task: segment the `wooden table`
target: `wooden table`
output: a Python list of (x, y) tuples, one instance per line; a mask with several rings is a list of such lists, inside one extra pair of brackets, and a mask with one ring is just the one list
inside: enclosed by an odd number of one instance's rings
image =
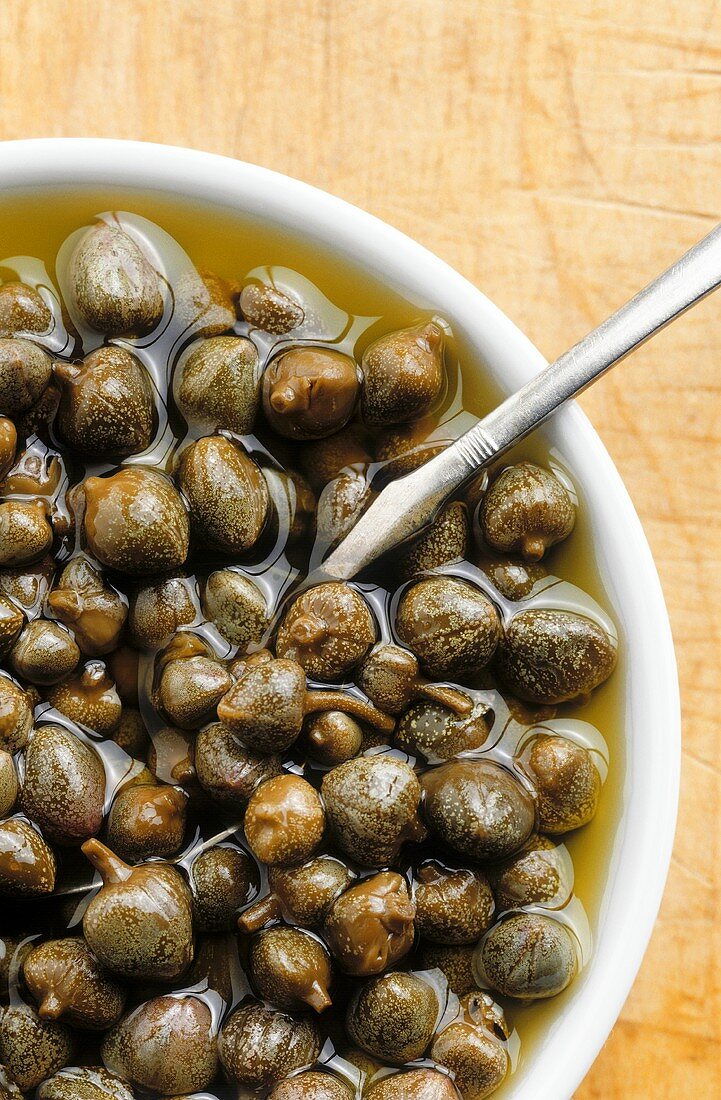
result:
[[(0, 138), (93, 135), (160, 141), (226, 153), (295, 175), (365, 207), (423, 242), (485, 290), (550, 357), (565, 348), (711, 227), (721, 215), (721, 6), (710, 0), (341, 0), (15, 0), (0, 0)], [(662, 336), (582, 400), (635, 500), (661, 572), (676, 639), (684, 704), (684, 766), (680, 824), (665, 902), (649, 953), (620, 1021), (578, 1096), (580, 1100), (716, 1096), (721, 1086), (721, 815), (721, 684), (721, 329), (717, 296)]]

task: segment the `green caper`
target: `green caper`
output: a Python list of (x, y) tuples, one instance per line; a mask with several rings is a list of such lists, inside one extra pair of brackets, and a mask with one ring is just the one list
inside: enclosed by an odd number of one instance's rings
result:
[(437, 420), (431, 416), (419, 418), (408, 423), (399, 423), (384, 428), (375, 435), (375, 460), (383, 465), (383, 472), (386, 478), (397, 478), (418, 468), (444, 449), (453, 440), (429, 438), (437, 427)]
[(502, 1013), (487, 994), (475, 992), (462, 998), (458, 1015), (436, 1036), (431, 1051), (432, 1059), (453, 1072), (455, 1084), (464, 1100), (482, 1100), (494, 1092), (506, 1078), (510, 1067), (509, 1058), (504, 1041), (508, 1033)]
[(15, 460), (18, 439), (17, 438), (17, 431), (12, 420), (4, 416), (0, 416), (0, 481), (6, 477), (5, 476), (12, 467)]
[(435, 762), (449, 759), (463, 752), (478, 749), (486, 742), (489, 731), (489, 715), (487, 706), (481, 701), (475, 702), (469, 714), (459, 715), (446, 706), (429, 701), (423, 701), (414, 704), (400, 717), (394, 736), (394, 744), (412, 755), (418, 755)]
[(245, 805), (256, 788), (266, 780), (281, 773), (281, 762), (278, 756), (257, 753), (247, 748), (229, 728), (221, 723), (214, 723), (201, 730), (197, 737), (195, 749), (195, 765), (199, 782), (213, 799), (227, 805), (239, 807)]
[(570, 831), (588, 823), (596, 814), (601, 788), (601, 777), (590, 753), (585, 747), (561, 736), (539, 736), (534, 739), (523, 764), (537, 791), (539, 827), (545, 832), (554, 835)]
[(101, 969), (82, 937), (71, 937), (63, 939), (50, 940), (33, 947), (23, 962), (23, 978), (37, 1004), (40, 1018), (44, 1020), (58, 1020), (62, 1018), (65, 1023), (85, 1029), (103, 1031), (117, 1023), (123, 1011), (126, 998), (124, 989)]
[(426, 939), (449, 945), (476, 943), (490, 925), (494, 910), (494, 899), (488, 881), (480, 871), (469, 868), (449, 868), (432, 859), (421, 864), (416, 874), (414, 900), (416, 907), (416, 923), (419, 933)]
[(500, 594), (513, 601), (520, 601), (530, 594), (536, 584), (547, 576), (547, 571), (542, 563), (534, 561), (525, 561), (509, 557), (499, 557), (483, 556), (477, 559), (477, 564)]
[(307, 931), (295, 928), (277, 927), (260, 932), (252, 940), (249, 953), (249, 973), (255, 988), (262, 997), (281, 1009), (295, 1011), (310, 1007), (319, 1014), (332, 1003), (329, 991), (332, 975), (329, 955), (322, 943)]
[(206, 582), (203, 593), (203, 608), (207, 617), (214, 622), (217, 628), (224, 637), (243, 651), (250, 645), (259, 643), (268, 625), (269, 612), (266, 599), (258, 585), (240, 571), (233, 569), (222, 569), (211, 573)]
[(53, 318), (51, 311), (37, 289), (17, 281), (9, 281), (0, 285), (0, 337), (7, 337), (22, 333), (45, 334), (52, 327)]
[(0, 504), (0, 565), (25, 565), (36, 561), (44, 555), (53, 544), (53, 530), (48, 520), (48, 505), (44, 499), (37, 498), (31, 501), (11, 500)]
[(180, 410), (187, 420), (211, 430), (226, 429), (241, 435), (249, 434), (254, 426), (260, 398), (259, 362), (257, 350), (252, 342), (244, 337), (232, 336), (216, 336), (194, 345), (181, 366), (177, 389), (177, 399)]
[(159, 707), (172, 723), (182, 729), (196, 729), (214, 717), (216, 707), (231, 687), (232, 678), (223, 664), (211, 657), (200, 654), (180, 659), (170, 660), (162, 670), (157, 693)]
[(411, 950), (414, 941), (416, 908), (408, 893), (407, 883), (401, 875), (391, 872), (384, 872), (365, 879), (341, 893), (329, 908), (324, 925), (324, 936), (333, 955), (345, 973), (358, 977), (372, 976), (395, 965)]
[(396, 630), (401, 641), (415, 653), (428, 676), (436, 679), (476, 674), (485, 667), (495, 651), (501, 637), (501, 627), (495, 606), (482, 592), (467, 582), (452, 577), (436, 576), (419, 581), (404, 592), (399, 603), (396, 618)]
[(240, 306), (244, 317), (252, 325), (266, 332), (279, 335), (289, 332), (301, 325), (305, 317), (303, 308), (294, 298), (272, 286), (259, 283), (248, 283), (242, 290), (240, 296)]
[(349, 533), (371, 498), (371, 489), (365, 471), (349, 470), (343, 472), (325, 487), (319, 497), (317, 507), (316, 525), (318, 542), (322, 547), (330, 549)]
[(134, 1094), (128, 1085), (118, 1077), (99, 1067), (68, 1067), (56, 1073), (41, 1084), (37, 1092), (37, 1100), (134, 1100)]
[(134, 644), (142, 647), (157, 648), (182, 626), (192, 623), (197, 617), (194, 581), (184, 576), (170, 576), (159, 580), (155, 580), (136, 589), (130, 601), (128, 620), (129, 633)]
[(414, 974), (401, 972), (390, 972), (366, 982), (357, 990), (350, 1003), (346, 1019), (346, 1030), (351, 1041), (373, 1056), (392, 1063), (400, 1064), (422, 1058), (432, 1038), (439, 1010), (438, 994), (430, 984)]
[(493, 988), (504, 995), (522, 1000), (542, 999), (554, 996), (566, 988), (575, 976), (578, 965), (576, 949), (570, 932), (556, 920), (533, 912), (522, 912), (502, 920), (490, 930), (477, 950), (486, 977)]
[(12, 810), (17, 799), (19, 788), (19, 782), (13, 756), (4, 750), (0, 748), (0, 819), (5, 818)]
[(397, 568), (401, 579), (409, 579), (420, 573), (462, 560), (468, 556), (469, 538), (469, 525), (467, 507), (463, 501), (455, 501), (445, 506), (427, 529), (408, 551), (402, 554)]
[(210, 436), (196, 441), (183, 452), (178, 472), (179, 484), (189, 504), (192, 522), (198, 538), (210, 547), (226, 553), (239, 553), (252, 547), (260, 536), (269, 513), (269, 496), (266, 483), (259, 468), (251, 457), (237, 444), (222, 436)]
[(419, 956), (419, 964), (425, 970), (440, 969), (448, 984), (448, 988), (459, 997), (465, 996), (476, 988), (477, 982), (473, 969), (473, 959), (476, 945), (445, 945), (422, 941)]
[(305, 1071), (278, 1084), (269, 1096), (267, 1100), (353, 1100), (354, 1095), (350, 1085), (334, 1075), (319, 1071)]
[(368, 605), (360, 593), (347, 584), (340, 582), (327, 582), (310, 589), (294, 600), (279, 627), (276, 645), (278, 656), (298, 662), (312, 678), (325, 681), (339, 681), (361, 661), (375, 640), (376, 628)]
[(175, 311), (181, 322), (196, 335), (200, 337), (212, 337), (220, 335), (233, 328), (236, 321), (236, 303), (238, 295), (238, 288), (213, 272), (206, 270), (197, 270), (193, 268), (183, 274), (174, 285)]
[(247, 1002), (238, 1007), (222, 1026), (218, 1041), (218, 1049), (222, 1066), (232, 1082), (248, 1089), (268, 1089), (296, 1070), (312, 1064), (320, 1053), (321, 1039), (315, 1022), (307, 1017), (297, 1019), (257, 1002)]
[(120, 721), (112, 732), (112, 740), (122, 748), (128, 755), (137, 759), (142, 759), (148, 749), (149, 739), (149, 733), (140, 711), (136, 708), (128, 706), (123, 706)]
[(190, 882), (193, 895), (194, 914), (196, 926), (203, 931), (229, 931), (236, 926), (238, 910), (246, 905), (258, 891), (259, 879), (257, 866), (246, 852), (238, 848), (226, 846), (215, 846), (203, 852), (194, 859), (190, 872)]
[(566, 488), (552, 472), (528, 461), (505, 469), (495, 480), (482, 499), (479, 515), (481, 530), (486, 543), (494, 550), (504, 553), (520, 552), (530, 561), (540, 560), (550, 546), (566, 538), (572, 530), (575, 522), (575, 507)]
[(363, 730), (355, 719), (341, 711), (326, 711), (312, 716), (305, 726), (305, 734), (309, 754), (316, 760), (325, 765), (334, 766), (359, 754), (363, 743)]
[(326, 820), (324, 809), (317, 792), (305, 779), (293, 774), (283, 774), (266, 780), (254, 792), (249, 801), (244, 820), (245, 834), (248, 845), (257, 859), (268, 865), (301, 863), (309, 857), (319, 845), (324, 833)]
[(11, 1078), (23, 1092), (29, 1092), (49, 1076), (69, 1064), (72, 1058), (75, 1044), (70, 1030), (63, 1024), (50, 1020), (42, 1020), (30, 1006), (21, 1003), (12, 1005), (6, 1009), (0, 1018), (0, 1061), (5, 1067)]
[(165, 785), (137, 785), (127, 786), (116, 796), (108, 816), (107, 842), (121, 858), (134, 862), (153, 857), (167, 857), (176, 853), (182, 844), (185, 834), (188, 795), (181, 787)]
[(0, 408), (4, 414), (11, 415), (27, 412), (37, 403), (50, 382), (52, 375), (52, 360), (44, 350), (28, 340), (18, 338), (12, 339), (0, 338)]
[(51, 612), (58, 620), (72, 628), (77, 643), (82, 652), (91, 656), (106, 654), (115, 649), (127, 617), (127, 607), (124, 599), (119, 592), (104, 582), (102, 575), (83, 555), (73, 558), (64, 568), (57, 583), (49, 594), (47, 602)]
[(155, 327), (162, 317), (164, 306), (160, 278), (132, 236), (116, 224), (98, 222), (83, 234), (71, 257), (68, 272), (72, 299), (82, 320), (92, 329), (113, 336), (146, 331)]
[(445, 373), (443, 355), (444, 333), (436, 323), (430, 322), (388, 334), (371, 344), (363, 354), (361, 367), (363, 375), (362, 414), (366, 424), (376, 426), (394, 424), (416, 419), (428, 412), (441, 396), (445, 383)]
[(533, 835), (515, 856), (493, 868), (491, 878), (496, 904), (500, 912), (530, 905), (545, 905), (565, 900), (570, 894), (573, 883), (568, 881), (566, 870), (553, 841), (541, 835)]
[(12, 647), (25, 623), (25, 617), (21, 609), (8, 597), (0, 594), (0, 658), (4, 657)]
[(45, 725), (37, 728), (31, 736), (24, 754), (24, 779), (21, 797), (21, 808), (43, 831), (48, 838), (60, 844), (78, 844), (98, 833), (103, 823), (106, 777), (102, 760), (94, 748), (59, 725)]
[(10, 654), (11, 664), (17, 675), (33, 684), (45, 686), (55, 684), (73, 672), (80, 659), (80, 651), (71, 633), (58, 623), (43, 619), (35, 619), (26, 625), (19, 636)]
[(268, 868), (269, 893), (243, 912), (238, 921), (239, 929), (244, 932), (255, 932), (271, 921), (282, 919), (302, 927), (315, 928), (321, 925), (335, 900), (353, 882), (353, 876), (346, 864), (331, 856), (319, 856), (297, 866), (272, 866)]
[(459, 1094), (451, 1078), (447, 1075), (434, 1069), (425, 1068), (396, 1073), (382, 1077), (378, 1082), (372, 1084), (368, 1092), (363, 1094), (370, 1100), (458, 1100)]

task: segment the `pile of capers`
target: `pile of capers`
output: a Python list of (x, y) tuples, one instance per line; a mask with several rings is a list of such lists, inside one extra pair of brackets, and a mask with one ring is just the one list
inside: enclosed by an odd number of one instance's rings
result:
[[(447, 323), (431, 317), (351, 346), (329, 344), (321, 319), (291, 286), (253, 277), (240, 284), (206, 271), (170, 269), (136, 217), (105, 216), (76, 235), (55, 289), (16, 280), (0, 284), (0, 896), (11, 901), (7, 925), (0, 933), (0, 1100), (34, 1093), (41, 1100), (130, 1100), (134, 1097), (250, 1094), (285, 1100), (481, 1100), (512, 1072), (508, 1025), (494, 995), (509, 1005), (554, 996), (571, 983), (583, 960), (571, 923), (558, 917), (573, 891), (570, 861), (557, 838), (592, 821), (599, 802), (603, 775), (596, 751), (553, 723), (609, 679), (617, 645), (605, 618), (534, 601), (549, 555), (573, 530), (578, 505), (566, 476), (528, 461), (501, 468), (444, 507), (432, 525), (384, 571), (379, 585), (312, 578), (311, 551), (337, 544), (383, 479), (412, 470), (448, 443), (439, 427), (450, 384)], [(494, 700), (503, 701), (517, 735), (510, 752), (496, 752)]]

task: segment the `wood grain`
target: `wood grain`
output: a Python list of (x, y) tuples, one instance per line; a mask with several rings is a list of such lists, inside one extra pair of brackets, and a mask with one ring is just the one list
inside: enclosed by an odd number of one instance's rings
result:
[[(0, 137), (101, 135), (169, 142), (226, 153), (301, 177), (376, 213), (425, 243), (486, 291), (550, 356), (564, 349), (721, 217), (721, 6), (712, 0), (400, 0), (170, 0), (3, 0), (0, 4)], [(684, 705), (683, 795), (675, 855), (662, 912), (645, 964), (617, 1027), (577, 1097), (581, 1100), (718, 1096), (721, 1079), (721, 770), (721, 584), (721, 340), (716, 297), (662, 336), (582, 400), (625, 479), (649, 536), (665, 589), (678, 650)]]

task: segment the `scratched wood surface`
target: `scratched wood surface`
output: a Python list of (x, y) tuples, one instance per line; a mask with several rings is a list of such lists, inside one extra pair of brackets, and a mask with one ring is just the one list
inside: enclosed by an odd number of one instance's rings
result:
[[(93, 135), (160, 141), (231, 154), (302, 178), (372, 211), (426, 244), (486, 291), (549, 356), (562, 351), (721, 217), (721, 7), (712, 0), (352, 0), (15, 0), (0, 0), (0, 138)], [(683, 795), (675, 853), (662, 913), (647, 958), (619, 1023), (578, 1095), (579, 1100), (716, 1096), (721, 1088), (721, 784), (718, 757), (721, 750), (721, 592), (721, 330), (717, 297), (665, 333), (582, 401), (622, 473), (644, 523), (662, 577), (677, 646), (684, 705)]]

